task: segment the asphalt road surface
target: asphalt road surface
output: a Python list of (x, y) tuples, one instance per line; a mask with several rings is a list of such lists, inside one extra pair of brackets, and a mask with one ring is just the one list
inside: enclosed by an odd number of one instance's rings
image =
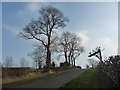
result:
[(86, 70), (83, 69), (77, 69), (70, 71), (56, 75), (45, 78), (38, 79), (33, 81), (31, 81), (24, 83), (16, 85), (15, 85), (8, 88), (60, 88), (61, 87), (70, 81), (78, 76), (83, 72)]

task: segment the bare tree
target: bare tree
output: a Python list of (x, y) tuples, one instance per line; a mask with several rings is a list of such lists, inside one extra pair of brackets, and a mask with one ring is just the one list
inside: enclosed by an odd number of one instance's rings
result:
[(72, 64), (72, 66), (75, 66), (75, 61), (78, 56), (82, 53), (84, 52), (84, 47), (81, 46), (81, 38), (76, 35), (75, 33), (67, 32), (63, 32), (63, 33), (60, 39), (60, 47), (61, 45), (59, 52), (64, 52), (64, 54), (66, 62), (69, 62), (69, 65)]
[(96, 67), (99, 63), (100, 62), (92, 58), (90, 59), (88, 59), (89, 64), (93, 67), (92, 68)]
[(36, 66), (36, 70), (38, 67), (40, 69), (42, 66), (42, 62), (46, 60), (46, 50), (47, 49), (43, 48), (44, 47), (40, 45), (36, 45), (36, 47), (34, 51), (30, 53), (29, 54), (30, 58), (31, 56), (34, 61)]
[(69, 61), (71, 61), (73, 67), (74, 65), (75, 67), (75, 61), (78, 56), (81, 56), (79, 55), (85, 51), (83, 45), (82, 47), (81, 42), (82, 38), (78, 37), (75, 33), (71, 33), (69, 36), (71, 37), (69, 37), (70, 41), (69, 39), (70, 42), (68, 47), (69, 49)]
[(51, 52), (50, 47), (52, 43), (51, 39), (52, 33), (54, 29), (62, 28), (66, 26), (65, 22), (66, 22), (69, 20), (65, 17), (64, 17), (63, 13), (59, 10), (53, 7), (49, 6), (48, 7), (44, 7), (39, 10), (40, 16), (38, 20), (32, 20), (31, 23), (30, 23), (25, 27), (24, 31), (19, 33), (20, 38), (21, 37), (24, 37), (26, 39), (34, 39), (40, 41), (45, 48), (46, 48), (47, 54), (46, 59), (46, 63), (48, 70), (50, 69), (51, 59)]
[(8, 68), (12, 66), (13, 64), (13, 60), (12, 56), (8, 57), (10, 56), (7, 56), (4, 62), (5, 67)]
[(69, 38), (70, 32), (63, 32), (61, 37), (59, 41), (60, 41), (59, 46), (60, 44), (59, 52), (64, 52), (64, 55), (66, 63), (69, 62), (68, 59), (68, 48), (70, 41), (69, 43)]
[(21, 58), (20, 62), (20, 66), (23, 67), (27, 67), (28, 65), (28, 63), (24, 57), (22, 58)]

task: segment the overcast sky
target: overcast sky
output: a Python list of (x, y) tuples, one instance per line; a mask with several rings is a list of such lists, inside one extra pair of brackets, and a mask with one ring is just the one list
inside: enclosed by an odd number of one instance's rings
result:
[[(28, 56), (28, 52), (30, 52), (34, 50), (34, 46), (33, 45), (35, 42), (31, 40), (25, 40), (21, 38), (17, 38), (17, 36), (18, 32), (22, 31), (25, 26), (33, 19), (37, 19), (39, 15), (38, 10), (43, 6), (52, 6), (57, 8), (62, 11), (64, 15), (68, 17), (70, 21), (68, 22), (66, 27), (63, 29), (59, 29), (60, 32), (67, 31), (74, 32), (78, 34), (79, 36), (83, 38), (83, 44), (85, 48), (85, 53), (81, 54), (76, 63), (77, 65), (81, 65), (83, 68), (87, 64), (87, 60), (88, 58), (89, 52), (98, 46), (99, 46), (106, 49), (102, 52), (103, 56), (107, 56), (112, 55), (117, 53), (118, 45), (118, 3), (116, 2), (98, 2), (76, 2), (72, 3), (68, 2), (57, 2), (47, 3), (49, 2), (43, 3), (38, 3), (18, 2), (19, 3), (10, 2), (12, 3), (4, 2), (2, 4), (2, 57), (3, 63), (7, 55), (8, 56), (12, 56), (14, 61), (14, 65), (17, 66), (19, 62), (20, 58), (24, 57), (28, 60), (30, 65), (32, 65), (32, 59)], [(63, 60), (59, 61), (55, 60), (55, 62), (60, 62)]]

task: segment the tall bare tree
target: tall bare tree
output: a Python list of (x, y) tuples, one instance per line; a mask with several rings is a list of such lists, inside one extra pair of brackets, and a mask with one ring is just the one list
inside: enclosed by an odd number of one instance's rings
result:
[(23, 32), (20, 32), (19, 35), (20, 36), (26, 39), (34, 39), (40, 41), (44, 47), (45, 47), (47, 52), (46, 61), (47, 66), (48, 70), (50, 69), (51, 61), (51, 52), (50, 47), (52, 43), (51, 38), (53, 30), (56, 29), (65, 27), (67, 25), (64, 23), (68, 22), (68, 19), (64, 16), (62, 12), (56, 8), (49, 6), (48, 7), (44, 7), (39, 10), (40, 16), (38, 20), (32, 20), (31, 23), (30, 23), (24, 28)]
[(13, 64), (13, 60), (12, 56), (8, 57), (10, 56), (7, 56), (4, 62), (4, 66), (7, 68), (11, 67)]
[(70, 32), (63, 32), (62, 35), (59, 40), (60, 41), (59, 46), (60, 44), (59, 52), (63, 52), (64, 54), (65, 59), (66, 63), (69, 62), (68, 59), (68, 48), (70, 41), (69, 43), (69, 38)]
[(70, 41), (68, 48), (69, 48), (69, 54), (68, 58), (69, 56), (69, 61), (71, 61), (73, 67), (74, 65), (75, 67), (75, 61), (78, 56), (81, 56), (79, 55), (85, 51), (83, 46), (81, 45), (82, 41), (82, 38), (78, 37), (75, 33), (70, 33), (69, 37), (70, 35), (69, 40), (70, 38), (69, 42)]
[(84, 52), (84, 47), (82, 47), (81, 42), (81, 38), (76, 35), (75, 33), (67, 32), (63, 32), (63, 33), (60, 39), (60, 43), (61, 49), (60, 47), (60, 52), (64, 52), (64, 54), (66, 62), (69, 62), (69, 65), (72, 64), (72, 66), (75, 66), (75, 61), (78, 56), (82, 53)]

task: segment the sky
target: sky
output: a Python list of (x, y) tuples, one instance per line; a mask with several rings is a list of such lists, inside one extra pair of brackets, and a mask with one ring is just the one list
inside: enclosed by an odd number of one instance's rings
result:
[[(37, 3), (31, 2), (2, 2), (2, 61), (3, 63), (7, 56), (12, 56), (14, 61), (14, 66), (19, 66), (19, 62), (22, 57), (27, 58), (25, 59), (29, 61), (29, 65), (32, 66), (32, 61), (33, 61), (28, 55), (28, 53), (34, 50), (34, 47), (35, 41), (31, 40), (26, 40), (22, 38), (17, 38), (18, 33), (23, 30), (24, 27), (33, 19), (38, 19), (39, 16), (38, 11), (41, 7), (46, 6), (52, 6), (56, 8), (57, 8), (63, 12), (63, 14), (69, 18), (69, 22), (68, 22), (66, 27), (62, 29), (59, 29), (58, 33), (59, 32), (68, 31), (77, 33), (77, 35), (84, 39), (82, 44), (85, 48), (85, 52), (82, 54), (80, 56), (76, 61), (76, 64), (85, 67), (87, 63), (89, 52), (94, 49), (98, 46), (99, 46), (103, 49), (104, 47), (105, 49), (102, 53), (103, 57), (117, 54), (118, 44), (118, 3), (116, 2), (35, 2)], [(54, 59), (54, 60), (58, 65), (58, 63), (64, 61), (62, 60), (56, 61), (58, 60)]]
[[(2, 26), (2, 13), (0, 15), (0, 28), (1, 26), (0, 30), (1, 28), (0, 33), (0, 62), (2, 62), (2, 28), (1, 30)], [(2, 12), (2, 4), (0, 1), (0, 12)]]
[(119, 0), (58, 0), (60, 1), (56, 0), (0, 0), (3, 2), (119, 2)]
[[(120, 33), (120, 1), (118, 4), (118, 16), (119, 14), (118, 19), (118, 34)], [(120, 54), (120, 35), (118, 35), (118, 51), (119, 56)]]

